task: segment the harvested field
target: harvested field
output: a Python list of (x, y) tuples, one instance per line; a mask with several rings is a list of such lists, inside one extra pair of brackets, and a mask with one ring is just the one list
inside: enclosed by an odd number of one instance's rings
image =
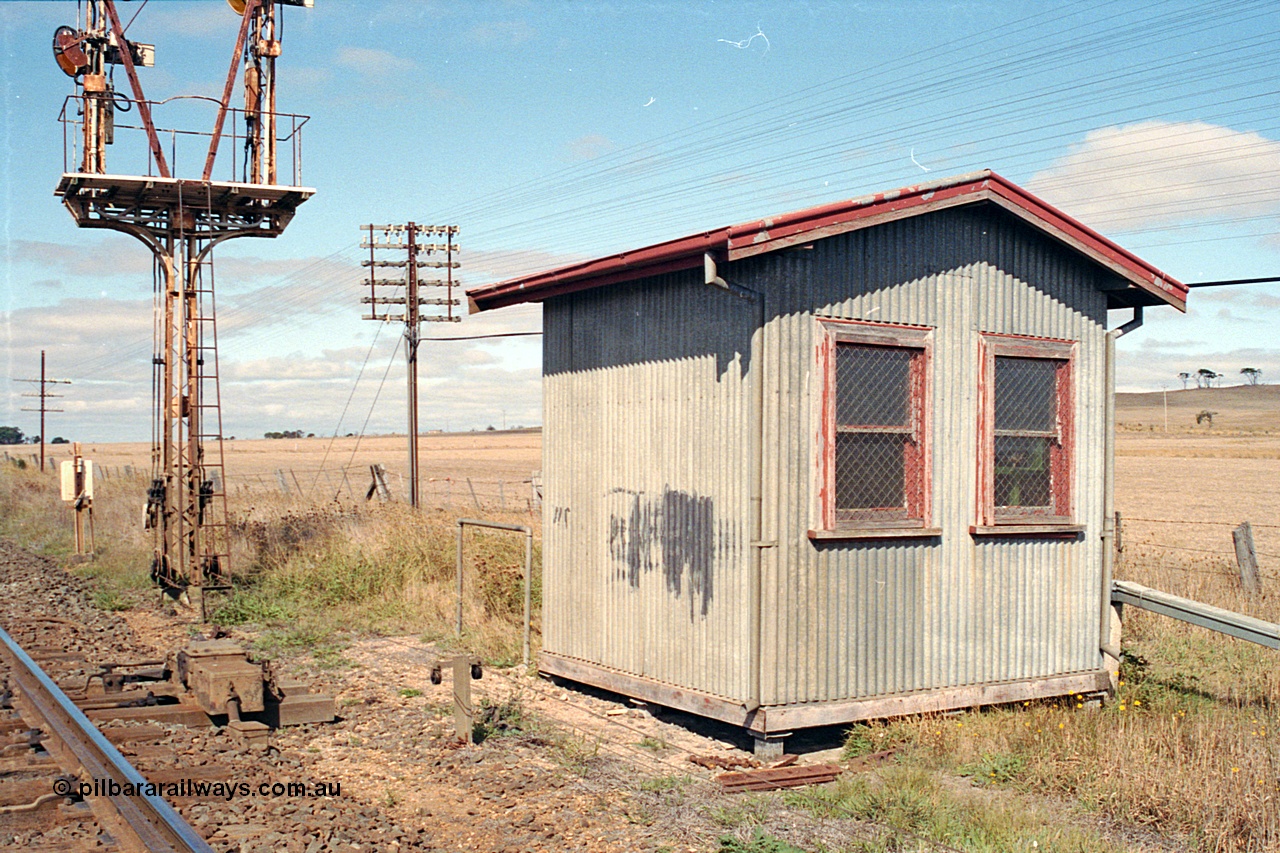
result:
[[(1279, 681), (1274, 652), (1141, 612), (1126, 612), (1124, 683), (1116, 700), (1097, 710), (1075, 703), (1047, 703), (812, 732), (791, 741), (803, 764), (840, 760), (846, 771), (834, 784), (791, 792), (724, 794), (706, 767), (750, 761), (741, 733), (678, 713), (635, 706), (611, 695), (532, 678), (517, 666), (489, 667), (473, 688), (481, 712), (480, 745), (458, 749), (451, 738), (450, 685), (429, 683), (429, 660), (458, 648), (481, 649), (489, 662), (518, 661), (520, 543), (485, 533), (470, 541), (466, 631), (461, 644), (451, 636), (453, 520), (477, 509), (468, 492), (413, 516), (397, 503), (312, 501), (271, 488), (277, 470), (320, 470), (325, 441), (284, 439), (229, 443), (229, 482), (266, 479), (239, 508), (241, 586), (219, 615), (233, 634), (339, 698), (340, 723), (282, 731), (274, 741), (291, 772), (342, 780), (344, 804), (224, 817), (212, 803), (182, 807), (222, 850), (290, 849), (295, 840), (323, 838), (316, 850), (353, 850), (372, 825), (391, 827), (402, 848), (478, 850), (788, 850), (827, 850), (1256, 851), (1280, 850)], [(1275, 621), (1280, 616), (1280, 417), (1255, 415), (1254, 432), (1124, 430), (1117, 441), (1117, 498), (1126, 543), (1117, 576)], [(103, 560), (79, 570), (73, 588), (124, 636), (160, 649), (181, 640), (195, 626), (159, 606), (144, 577), (145, 539), (131, 526), (141, 481), (120, 476), (102, 481), (100, 536), (107, 536)], [(424, 436), (424, 474), (446, 480), (526, 477), (539, 465), (537, 432)], [(56, 557), (66, 553), (66, 515), (47, 478), (7, 467), (0, 479), (0, 531)], [(1241, 592), (1231, 546), (1231, 529), (1251, 520), (1264, 576), (1261, 595)], [(402, 461), (404, 439), (387, 437), (362, 441), (354, 466)], [(104, 445), (85, 451), (107, 466), (146, 466), (146, 447)], [(481, 501), (485, 516), (540, 526), (526, 506), (503, 513)]]

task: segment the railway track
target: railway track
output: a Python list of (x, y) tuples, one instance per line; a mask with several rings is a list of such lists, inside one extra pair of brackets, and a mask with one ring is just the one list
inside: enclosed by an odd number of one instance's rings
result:
[[(62, 799), (72, 810), (82, 792), (105, 836), (93, 839), (125, 853), (169, 853), (213, 853), (213, 847), (161, 797), (147, 791), (154, 788), (93, 723), (7, 632), (0, 628), (0, 660), (4, 664), (7, 695), (29, 729), (27, 744), (35, 750), (37, 744), (54, 759), (62, 773), (46, 778), (47, 792), (27, 802), (0, 806), (0, 816), (33, 813), (52, 800)], [(37, 777), (49, 773), (47, 763), (34, 773)], [(30, 781), (21, 788), (32, 789)]]
[[(145, 638), (118, 615), (95, 606), (89, 585), (47, 560), (0, 538), (0, 626), (143, 779), (158, 786), (169, 805), (207, 844), (219, 853), (356, 853), (360, 851), (436, 849), (421, 827), (410, 828), (366, 800), (353, 795), (353, 777), (340, 767), (318, 769), (322, 749), (346, 739), (350, 724), (288, 725), (260, 738), (232, 724), (226, 714), (212, 718), (182, 686), (154, 679), (169, 666), (168, 651), (196, 641), (191, 632), (203, 626), (178, 622), (157, 626)], [(75, 786), (101, 775), (66, 759), (75, 776), (59, 762), (52, 729), (14, 708), (0, 708), (0, 850), (38, 850), (44, 853), (127, 850), (116, 828), (94, 812), (92, 798), (68, 802), (51, 787), (60, 776)], [(22, 707), (23, 690), (15, 685), (10, 662), (0, 652), (0, 695), (7, 680), (16, 700), (4, 703)], [(137, 849), (183, 849), (162, 845)], [(276, 683), (284, 683), (284, 672), (276, 672)], [(297, 724), (298, 707), (289, 713)]]

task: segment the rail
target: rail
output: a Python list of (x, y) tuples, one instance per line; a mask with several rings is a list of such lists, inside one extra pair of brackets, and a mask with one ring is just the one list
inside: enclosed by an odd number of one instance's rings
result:
[[(0, 652), (11, 667), (10, 678), (21, 692), (23, 705), (39, 718), (41, 728), (51, 734), (92, 780), (112, 780), (123, 789), (127, 784), (137, 790), (148, 785), (147, 781), (121, 754), (51, 679), (4, 630), (0, 628)], [(105, 801), (111, 812), (105, 813), (95, 806), (95, 814), (113, 829), (120, 830), (127, 837), (118, 839), (123, 850), (139, 852), (213, 853), (213, 849), (166, 801), (155, 795), (126, 795), (122, 793), (91, 798), (91, 805)]]
[(1154, 589), (1130, 581), (1113, 581), (1110, 600), (1116, 604), (1129, 605), (1274, 649), (1280, 649), (1280, 625)]
[(522, 532), (525, 536), (525, 561), (523, 581), (523, 664), (528, 667), (531, 657), (531, 601), (533, 532), (529, 526), (495, 522), (465, 518), (457, 520), (457, 599), (456, 634), (461, 635), (463, 627), (463, 603), (464, 527), (469, 526), (516, 532)]

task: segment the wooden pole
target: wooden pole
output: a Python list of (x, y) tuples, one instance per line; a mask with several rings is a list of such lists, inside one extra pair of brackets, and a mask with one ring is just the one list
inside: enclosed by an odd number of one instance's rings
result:
[(1258, 569), (1256, 552), (1250, 522), (1244, 521), (1233, 532), (1233, 540), (1243, 589), (1250, 593), (1257, 593), (1261, 588)]
[(472, 664), (467, 656), (460, 654), (454, 657), (452, 678), (454, 694), (454, 706), (455, 730), (458, 737), (464, 743), (469, 744), (473, 742), (474, 720), (474, 710), (471, 697), (471, 678)]

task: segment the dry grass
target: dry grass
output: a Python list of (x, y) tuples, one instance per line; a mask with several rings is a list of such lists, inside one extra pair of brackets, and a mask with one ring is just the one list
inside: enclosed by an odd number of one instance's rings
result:
[[(1280, 850), (1280, 667), (1276, 652), (1129, 607), (1124, 618), (1122, 685), (1117, 696), (1103, 708), (1086, 708), (1082, 700), (1027, 705), (961, 715), (918, 718), (854, 729), (848, 744), (856, 751), (900, 746), (905, 766), (966, 775), (985, 786), (1055, 795), (1121, 823), (1187, 839), (1193, 849), (1226, 853)], [(1238, 437), (1121, 435), (1119, 443), (1117, 504), (1125, 519), (1125, 551), (1116, 576), (1270, 621), (1280, 621), (1280, 462), (1239, 453)], [(1252, 596), (1241, 589), (1231, 543), (1231, 529), (1241, 520), (1251, 520), (1264, 574), (1264, 592)]]
[[(916, 771), (944, 779), (959, 773), (1003, 799), (957, 823), (952, 806), (921, 812), (911, 831), (970, 849), (1010, 849), (980, 839), (1039, 837), (1042, 849), (1095, 849), (1087, 836), (998, 835), (999, 826), (1019, 826), (1006, 804), (1048, 793), (1068, 811), (1083, 809), (1125, 826), (1186, 840), (1197, 850), (1231, 853), (1280, 850), (1280, 673), (1275, 652), (1132, 609), (1125, 615), (1123, 686), (1108, 706), (1090, 710), (1083, 702), (1039, 703), (963, 715), (916, 718), (854, 729), (849, 742), (854, 751), (900, 747), (901, 767), (885, 777), (892, 784), (929, 792), (921, 801), (947, 802)], [(347, 630), (416, 632), (449, 642), (453, 625), (455, 518), (475, 510), (411, 512), (401, 505), (327, 504), (322, 510), (265, 493), (237, 511), (235, 545), (241, 586), (219, 617), (255, 627), (267, 645), (333, 649)], [(1280, 618), (1280, 437), (1216, 435), (1187, 431), (1166, 436), (1148, 431), (1122, 433), (1118, 446), (1117, 505), (1125, 518), (1126, 549), (1117, 576), (1272, 621)], [(468, 553), (475, 555), (467, 585), (464, 645), (493, 661), (518, 660), (522, 537), (468, 532)], [(103, 484), (98, 502), (101, 561), (92, 568), (107, 591), (124, 599), (142, 595), (149, 549), (139, 524), (143, 480), (114, 478)], [(0, 532), (56, 557), (67, 553), (69, 514), (54, 494), (54, 480), (5, 466), (0, 471)], [(1238, 586), (1230, 540), (1231, 527), (1245, 519), (1253, 521), (1265, 580), (1262, 595), (1245, 595)], [(860, 814), (878, 803), (876, 790), (848, 790), (839, 807)], [(537, 526), (536, 518), (523, 513), (500, 518)], [(1260, 430), (1280, 417), (1258, 410)], [(956, 808), (965, 813), (973, 803), (966, 796)], [(823, 803), (795, 803), (821, 811)]]
[[(1166, 393), (1158, 392), (1117, 395), (1117, 421), (1122, 430), (1165, 432), (1166, 412), (1169, 433), (1218, 434), (1274, 434), (1280, 431), (1280, 384), (1251, 386), (1246, 385), (1204, 389), (1170, 390)], [(1203, 411), (1215, 412), (1212, 426), (1196, 423), (1196, 416)]]
[[(419, 512), (400, 504), (373, 505), (278, 511), (260, 504), (232, 526), (254, 557), (240, 574), (238, 592), (214, 614), (215, 621), (262, 626), (269, 643), (277, 630), (289, 624), (306, 640), (350, 630), (389, 634), (418, 633), (449, 647), (464, 648), (500, 665), (520, 659), (524, 540), (520, 535), (467, 530), (464, 571), (463, 636), (455, 637), (457, 512), (431, 510)], [(490, 520), (538, 526), (528, 514), (489, 515)], [(536, 608), (540, 601), (540, 554), (535, 545), (533, 594)]]
[[(262, 494), (251, 504), (232, 507), (230, 545), (236, 590), (231, 596), (211, 599), (214, 621), (242, 626), (258, 634), (260, 645), (272, 653), (307, 650), (334, 662), (349, 632), (419, 633), (450, 648), (467, 649), (493, 663), (509, 664), (520, 659), (524, 539), (517, 534), (467, 531), (463, 636), (455, 637), (456, 518), (478, 515), (474, 507), (415, 511), (400, 503), (328, 502), (319, 507), (302, 505), (286, 496)], [(98, 559), (72, 570), (96, 581), (98, 602), (106, 609), (123, 609), (156, 601), (149, 577), (152, 541), (141, 525), (147, 479), (141, 474), (115, 475), (96, 486), (95, 515)], [(59, 498), (56, 477), (10, 464), (0, 466), (0, 533), (56, 560), (70, 556), (72, 512)], [(537, 536), (539, 519), (526, 513), (485, 512), (483, 518), (533, 526)], [(540, 598), (540, 553), (534, 545), (535, 644)]]

